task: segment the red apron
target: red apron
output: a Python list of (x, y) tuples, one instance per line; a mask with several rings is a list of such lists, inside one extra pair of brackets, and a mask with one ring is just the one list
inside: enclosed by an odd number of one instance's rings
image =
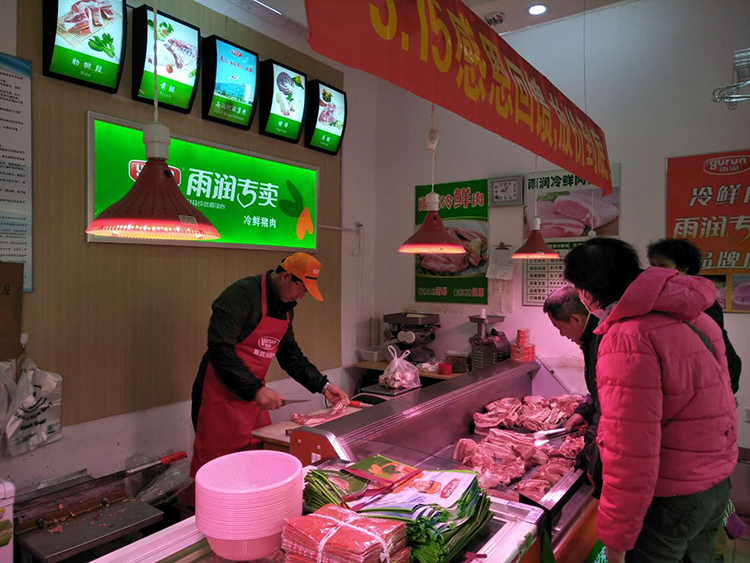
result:
[[(269, 413), (255, 402), (242, 400), (223, 386), (218, 380), (210, 360), (207, 365), (202, 392), (202, 399), (199, 412), (190, 474), (193, 478), (200, 467), (211, 460), (227, 454), (256, 448), (261, 442), (252, 437), (252, 431), (271, 424)], [(269, 365), (276, 354), (280, 341), (287, 331), (289, 324), (289, 315), (283, 320), (267, 316), (267, 275), (261, 277), (261, 300), (262, 314), (260, 322), (246, 339), (235, 345), (236, 354), (247, 368), (264, 384)]]

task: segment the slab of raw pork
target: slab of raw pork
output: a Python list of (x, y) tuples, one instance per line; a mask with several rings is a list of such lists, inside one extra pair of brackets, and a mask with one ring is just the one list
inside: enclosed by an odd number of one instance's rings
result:
[(534, 500), (539, 501), (541, 500), (549, 489), (550, 485), (548, 481), (544, 479), (528, 479), (522, 481), (515, 486), (515, 490), (524, 495)]
[(619, 216), (619, 209), (614, 205), (602, 199), (600, 190), (596, 189), (594, 190), (585, 190), (574, 192), (569, 195), (558, 197), (554, 203), (553, 207), (553, 211), (559, 214), (579, 221), (595, 229), (612, 221)]
[(552, 486), (556, 484), (574, 465), (574, 461), (564, 458), (554, 458), (544, 465), (535, 473), (534, 478), (537, 479), (544, 479)]
[(583, 435), (579, 437), (573, 436), (567, 436), (559, 449), (553, 450), (552, 455), (555, 456), (559, 456), (573, 460), (576, 458), (579, 453), (583, 450), (585, 443)]
[[(580, 221), (558, 213), (553, 210), (554, 202), (544, 201), (539, 201), (537, 204), (537, 212), (538, 216), (541, 220), (541, 233), (546, 238), (575, 237), (573, 236), (581, 236), (586, 226)], [(527, 205), (525, 209), (526, 223), (526, 237), (529, 234), (533, 220), (534, 214), (534, 205)]]
[[(487, 241), (484, 235), (476, 231), (462, 227), (447, 227), (448, 231), (456, 236), (462, 243), (467, 251), (466, 256), (469, 263), (473, 266), (479, 266), (482, 262), (486, 253), (487, 247)], [(480, 252), (477, 254), (469, 244), (478, 239), (480, 242)]]
[(189, 68), (197, 63), (198, 51), (197, 47), (182, 40), (172, 38), (165, 41), (165, 47), (174, 57), (176, 65), (178, 69)]
[(70, 11), (63, 19), (63, 27), (67, 32), (74, 33), (81, 35), (88, 35), (97, 27), (101, 27), (103, 24), (102, 18), (108, 20), (113, 19), (114, 15), (110, 0), (79, 0), (71, 5)]
[(348, 402), (344, 401), (341, 401), (329, 409), (327, 412), (315, 414), (292, 414), (291, 420), (297, 424), (308, 426), (315, 426), (335, 419), (345, 415)]
[(559, 408), (562, 412), (565, 419), (570, 418), (574, 413), (576, 409), (583, 399), (582, 395), (576, 395), (568, 394), (551, 398), (549, 402), (553, 408)]
[(459, 440), (454, 451), (453, 459), (458, 460), (462, 460), (475, 452), (477, 447), (477, 443), (471, 439), (467, 438)]
[(499, 426), (515, 426), (519, 419), (522, 406), (521, 400), (514, 398), (503, 398), (487, 405), (486, 407), (487, 413), (474, 413), (473, 417), (476, 429), (491, 428)]
[(439, 273), (452, 273), (454, 274), (462, 272), (470, 266), (467, 258), (467, 254), (450, 254), (446, 255), (436, 254), (429, 254), (422, 257), (421, 266), (423, 269)]

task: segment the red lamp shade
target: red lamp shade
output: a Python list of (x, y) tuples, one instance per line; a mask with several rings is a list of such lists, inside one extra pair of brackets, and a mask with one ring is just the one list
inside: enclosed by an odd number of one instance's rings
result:
[(541, 221), (538, 217), (534, 217), (533, 229), (527, 240), (512, 256), (513, 259), (559, 259), (560, 257), (545, 241), (540, 231)]
[[(169, 130), (164, 126), (150, 123), (144, 131), (144, 139), (146, 143), (148, 159), (132, 188), (126, 195), (99, 214), (86, 230), (87, 235), (127, 238), (165, 239), (177, 240), (215, 240), (221, 236), (204, 214), (191, 205), (180, 191), (173, 175), (166, 163), (167, 149), (169, 141)], [(164, 129), (166, 129), (166, 144), (164, 137)]]
[(426, 254), (461, 254), (467, 252), (460, 240), (446, 229), (438, 213), (439, 197), (436, 193), (430, 192), (427, 196), (427, 208), (428, 212), (420, 228), (399, 247), (399, 253)]

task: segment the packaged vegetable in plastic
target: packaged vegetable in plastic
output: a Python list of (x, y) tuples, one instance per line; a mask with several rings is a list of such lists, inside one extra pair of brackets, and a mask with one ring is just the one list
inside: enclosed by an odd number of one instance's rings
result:
[(418, 368), (406, 360), (410, 352), (407, 349), (403, 354), (399, 355), (399, 350), (394, 346), (389, 346), (388, 349), (392, 357), (392, 359), (384, 372), (379, 379), (380, 385), (391, 388), (412, 388), (421, 386), (420, 382)]

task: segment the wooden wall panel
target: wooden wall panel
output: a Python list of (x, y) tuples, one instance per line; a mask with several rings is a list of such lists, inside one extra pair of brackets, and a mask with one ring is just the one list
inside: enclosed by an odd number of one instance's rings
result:
[[(41, 366), (64, 376), (64, 423), (68, 425), (188, 399), (205, 343), (211, 303), (226, 286), (240, 278), (275, 267), (287, 253), (248, 250), (86, 243), (86, 114), (89, 110), (141, 123), (152, 121), (152, 107), (130, 99), (131, 78), (130, 43), (119, 94), (111, 95), (42, 76), (41, 0), (18, 3), (18, 56), (33, 62), (34, 192), (34, 291), (24, 298), (24, 331), (30, 334), (28, 352)], [(341, 159), (258, 135), (257, 120), (249, 133), (200, 119), (201, 96), (199, 92), (191, 116), (160, 110), (160, 119), (176, 133), (319, 167), (318, 224), (340, 226)], [(326, 301), (319, 303), (307, 297), (298, 307), (295, 330), (302, 349), (321, 370), (341, 366), (340, 330), (341, 306), (341, 232), (318, 229), (318, 257), (322, 261), (321, 286)], [(274, 58), (339, 87), (344, 87), (341, 72), (189, 0), (160, 0), (159, 7), (171, 15), (199, 25), (203, 36), (215, 34), (259, 52), (261, 59)], [(274, 362), (269, 380), (286, 377)]]

